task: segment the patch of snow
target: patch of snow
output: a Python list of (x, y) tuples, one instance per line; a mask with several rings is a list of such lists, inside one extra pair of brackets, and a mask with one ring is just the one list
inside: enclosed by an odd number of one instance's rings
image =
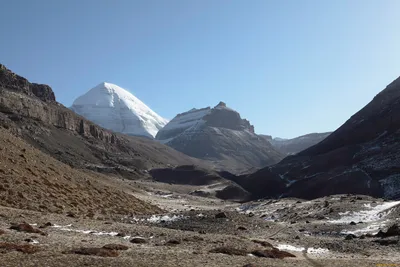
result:
[(103, 235), (113, 236), (117, 236), (119, 234), (116, 232), (95, 232), (91, 234), (96, 235), (100, 236)]
[(72, 224), (66, 225), (64, 226), (55, 224), (51, 227), (58, 228), (63, 228), (72, 227)]
[(400, 201), (395, 201), (391, 202), (387, 202), (380, 205), (376, 205), (375, 207), (367, 206), (363, 206), (369, 209), (355, 212), (350, 212), (348, 211), (343, 213), (339, 213), (342, 217), (336, 220), (327, 221), (330, 223), (337, 224), (346, 224), (352, 222), (352, 221), (357, 222), (361, 221), (366, 222), (374, 222), (380, 220), (391, 212), (393, 207), (400, 204)]
[(303, 251), (306, 249), (303, 247), (297, 247), (290, 245), (284, 244), (280, 244), (276, 247), (280, 250), (294, 251), (299, 252)]
[(159, 223), (163, 221), (168, 222), (176, 221), (179, 220), (184, 219), (184, 216), (180, 215), (175, 215), (171, 216), (167, 215), (159, 216), (161, 215), (152, 215), (151, 217), (147, 219), (148, 222), (153, 223)]
[[(281, 244), (276, 247), (280, 250), (284, 250), (288, 251), (301, 252), (307, 249), (303, 247), (298, 247), (286, 244)], [(328, 253), (329, 251), (328, 249), (320, 248), (316, 248), (310, 247), (309, 249), (308, 247), (306, 252), (310, 254), (319, 254)]]
[(367, 233), (374, 234), (378, 233), (381, 228), (385, 226), (388, 222), (388, 220), (384, 220), (386, 221), (376, 222), (378, 223), (373, 223), (364, 228), (353, 230), (344, 230), (339, 233), (344, 234), (346, 235), (348, 234), (359, 235), (365, 234)]
[(328, 249), (320, 248), (314, 248), (312, 247), (307, 249), (307, 253), (312, 254), (321, 254), (328, 253), (329, 251)]
[(209, 108), (191, 110), (191, 111), (185, 113), (179, 114), (164, 126), (160, 132), (160, 134), (167, 135), (168, 135), (168, 132), (174, 132), (173, 136), (177, 136), (177, 132), (182, 132), (191, 127), (202, 121), (202, 118), (207, 115), (211, 112), (211, 109), (208, 107)]

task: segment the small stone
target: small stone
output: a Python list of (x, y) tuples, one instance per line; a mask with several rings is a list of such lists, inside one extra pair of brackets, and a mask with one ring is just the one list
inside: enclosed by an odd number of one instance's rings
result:
[(130, 240), (131, 243), (139, 244), (142, 244), (147, 243), (147, 240), (141, 237), (136, 237)]
[(353, 220), (351, 223), (350, 221), (350, 225), (356, 225), (357, 223), (356, 224)]
[(172, 239), (166, 242), (167, 245), (176, 245), (181, 244), (181, 241), (180, 240)]
[(298, 240), (301, 238), (298, 236), (296, 236), (295, 239)]
[(237, 229), (242, 231), (246, 231), (247, 229), (247, 228), (243, 226), (239, 226)]
[(221, 212), (217, 214), (216, 213), (215, 218), (219, 219), (222, 218), (228, 218), (227, 214), (225, 212)]
[(352, 239), (356, 238), (356, 236), (352, 234), (348, 234), (345, 238), (345, 240), (354, 240)]
[(66, 216), (69, 217), (76, 218), (76, 214), (70, 211), (66, 213)]

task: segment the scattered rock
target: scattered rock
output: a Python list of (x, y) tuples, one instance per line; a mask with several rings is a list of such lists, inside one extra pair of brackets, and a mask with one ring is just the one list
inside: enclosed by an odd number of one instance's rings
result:
[(104, 248), (90, 248), (80, 247), (82, 248), (75, 249), (66, 252), (64, 253), (71, 254), (88, 255), (92, 256), (107, 257), (115, 257), (119, 256), (119, 255), (118, 251)]
[(395, 245), (399, 243), (399, 240), (394, 240), (383, 239), (379, 240), (372, 241), (375, 242), (379, 244), (384, 246)]
[(27, 244), (22, 245), (5, 242), (0, 242), (0, 252), (18, 251), (24, 253), (28, 254), (32, 254), (38, 252), (39, 250), (39, 248), (35, 246)]
[(108, 244), (103, 246), (104, 249), (113, 250), (128, 250), (129, 248), (130, 247), (120, 244)]
[(298, 236), (296, 236), (295, 239), (298, 240), (301, 238)]
[(351, 223), (350, 221), (350, 225), (357, 225), (357, 222), (356, 224), (353, 220)]
[(219, 212), (221, 213), (217, 213), (215, 216), (215, 218), (219, 219), (222, 218), (228, 218), (227, 214), (224, 212)]
[(138, 244), (142, 244), (147, 243), (147, 240), (145, 238), (139, 237), (135, 237), (129, 241), (132, 243)]
[(119, 233), (115, 236), (119, 237), (123, 237), (128, 236), (124, 233)]
[(248, 251), (240, 249), (238, 249), (231, 247), (220, 247), (213, 249), (208, 252), (213, 253), (219, 253), (229, 255), (246, 256), (248, 253)]
[(54, 225), (50, 222), (48, 222), (44, 224), (39, 227), (40, 228), (42, 229), (45, 228), (53, 226)]
[(38, 229), (36, 229), (32, 226), (29, 224), (24, 222), (24, 223), (19, 224), (10, 226), (10, 229), (21, 232), (33, 233), (37, 233), (43, 235), (47, 235), (47, 234)]
[(259, 244), (264, 247), (268, 247), (272, 248), (273, 246), (273, 245), (266, 241), (258, 240), (253, 240), (251, 241), (257, 244)]
[(247, 264), (242, 267), (258, 267), (256, 265), (249, 263), (251, 264)]
[(176, 239), (172, 239), (168, 241), (167, 240), (166, 245), (176, 245), (181, 244), (181, 241)]
[(286, 257), (296, 257), (296, 256), (288, 252), (279, 250), (275, 248), (271, 250), (257, 250), (250, 253), (258, 257), (273, 258), (282, 259)]
[(345, 240), (352, 240), (357, 237), (353, 234), (348, 234), (345, 238)]
[(307, 220), (306, 223), (309, 224), (311, 222)]
[(0, 235), (2, 235), (6, 233), (5, 231), (0, 229)]
[(390, 226), (386, 232), (384, 232), (381, 230), (376, 234), (376, 238), (377, 237), (385, 238), (395, 236), (400, 236), (400, 227), (396, 224), (392, 224), (394, 225)]
[(239, 226), (237, 229), (237, 230), (246, 231), (247, 229), (247, 228), (243, 226)]
[(254, 217), (256, 215), (252, 212), (251, 212), (247, 215), (250, 217)]
[(77, 217), (76, 214), (70, 211), (66, 213), (66, 216), (69, 217), (76, 218)]

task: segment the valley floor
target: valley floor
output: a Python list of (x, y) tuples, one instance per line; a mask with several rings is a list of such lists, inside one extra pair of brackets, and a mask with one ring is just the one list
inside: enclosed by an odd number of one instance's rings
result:
[[(0, 207), (0, 230), (5, 231), (0, 236), (0, 266), (177, 266), (338, 266), (400, 266), (399, 234), (385, 238), (372, 236), (381, 228), (385, 231), (390, 226), (399, 222), (400, 207), (398, 202), (388, 202), (363, 196), (335, 196), (309, 201), (295, 199), (275, 200), (268, 200), (242, 204), (188, 195), (195, 188), (141, 181), (142, 191), (132, 193), (138, 198), (151, 202), (163, 209), (164, 213), (138, 216), (134, 214), (117, 219), (103, 218), (89, 219), (66, 215)], [(271, 250), (271, 246), (292, 253), (295, 257), (280, 259), (257, 257), (255, 251)], [(122, 245), (123, 250), (98, 249), (94, 253), (106, 253), (109, 257), (83, 255), (93, 251), (80, 248), (101, 248), (109, 244)], [(25, 222), (44, 233), (30, 233), (13, 230), (11, 226)], [(229, 252), (242, 255), (227, 255), (211, 251), (222, 247)], [(23, 250), (24, 245), (27, 253), (14, 250)]]

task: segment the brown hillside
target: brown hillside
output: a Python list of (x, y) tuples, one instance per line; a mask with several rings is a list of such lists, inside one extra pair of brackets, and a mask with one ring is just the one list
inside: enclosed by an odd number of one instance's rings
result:
[(73, 169), (69, 166), (56, 160), (33, 147), (4, 129), (0, 128), (0, 205), (24, 209), (62, 213), (68, 213), (87, 215), (105, 214), (109, 215), (116, 214), (129, 214), (133, 213), (140, 214), (152, 213), (160, 211), (157, 207), (145, 203), (116, 187), (104, 184), (109, 179), (99, 174), (94, 174)]

